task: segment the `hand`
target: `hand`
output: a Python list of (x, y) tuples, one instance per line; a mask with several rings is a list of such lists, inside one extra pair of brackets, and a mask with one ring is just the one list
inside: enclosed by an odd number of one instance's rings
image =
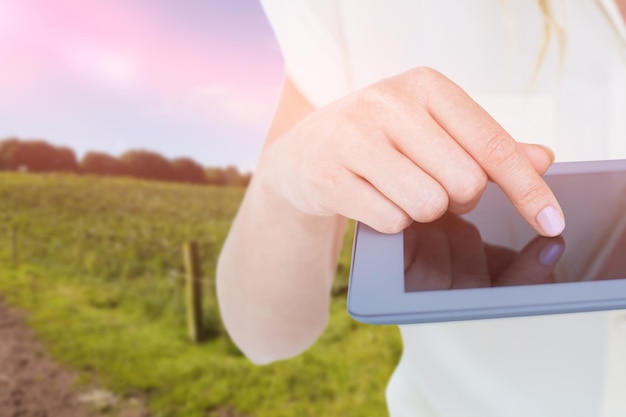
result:
[(478, 231), (474, 225), (452, 214), (447, 214), (434, 222), (426, 224), (415, 223), (404, 231), (405, 288), (406, 292), (466, 288), (537, 284), (554, 282), (553, 269), (564, 252), (565, 246), (564, 240), (560, 236), (551, 238), (540, 236), (535, 237), (518, 253), (510, 249), (484, 243)]
[(414, 221), (427, 222), (435, 220), (448, 210), (458, 214), (471, 210), (477, 203), (489, 178), (500, 186), (526, 221), (540, 234), (550, 236), (559, 235), (564, 227), (563, 215), (555, 196), (540, 177), (552, 162), (551, 154), (543, 146), (519, 144), (457, 85), (432, 69), (417, 68), (367, 87), (312, 113), (292, 129), (265, 147), (255, 174), (267, 190), (281, 197), (303, 213), (319, 216), (338, 214), (364, 222), (380, 232), (393, 233), (402, 230)]

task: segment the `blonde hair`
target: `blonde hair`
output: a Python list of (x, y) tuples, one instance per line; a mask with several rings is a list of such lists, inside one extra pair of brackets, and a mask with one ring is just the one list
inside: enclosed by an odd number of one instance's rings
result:
[(530, 82), (530, 87), (532, 88), (538, 76), (544, 59), (546, 55), (551, 41), (552, 35), (556, 37), (559, 49), (559, 63), (562, 64), (565, 50), (566, 38), (565, 30), (563, 28), (556, 20), (551, 8), (551, 0), (536, 0), (544, 19), (544, 36), (542, 46), (533, 70)]

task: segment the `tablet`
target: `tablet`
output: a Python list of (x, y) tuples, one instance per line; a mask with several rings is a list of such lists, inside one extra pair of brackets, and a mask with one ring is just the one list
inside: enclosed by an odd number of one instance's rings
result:
[(580, 312), (626, 308), (626, 160), (557, 163), (553, 165), (544, 178), (557, 197), (565, 214), (566, 228), (561, 236), (553, 238), (538, 236), (517, 213), (510, 202), (496, 185), (490, 183), (477, 207), (466, 215), (458, 216), (449, 213), (433, 223), (415, 223), (398, 234), (382, 234), (362, 223), (357, 223), (353, 249), (347, 304), (349, 314), (359, 321), (375, 324), (405, 324)]

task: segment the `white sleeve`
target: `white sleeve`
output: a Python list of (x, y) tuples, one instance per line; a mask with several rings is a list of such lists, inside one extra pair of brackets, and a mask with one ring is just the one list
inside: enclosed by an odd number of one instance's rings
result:
[(349, 93), (351, 89), (344, 42), (340, 8), (340, 3), (335, 0), (261, 0), (264, 10), (273, 28), (284, 58), (287, 75), (306, 98), (316, 107), (320, 107)]

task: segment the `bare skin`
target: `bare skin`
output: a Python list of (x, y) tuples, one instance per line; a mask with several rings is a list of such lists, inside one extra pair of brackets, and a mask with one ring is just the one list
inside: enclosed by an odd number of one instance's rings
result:
[(365, 88), (317, 110), (300, 94), (291, 81), (286, 80), (279, 105), (256, 171), (220, 256), (217, 272), (217, 288), (223, 320), (233, 340), (252, 361), (261, 364), (294, 356), (306, 349), (319, 337), (327, 322), (331, 287), (347, 217), (359, 220), (384, 233), (400, 232), (412, 223), (433, 221), (448, 211), (459, 214), (469, 211), (477, 204), (489, 179), (502, 188), (524, 219), (541, 235), (556, 236), (564, 229), (563, 214), (556, 199), (541, 177), (553, 161), (553, 153), (542, 146), (518, 143), (457, 85), (432, 69), (416, 68)]

